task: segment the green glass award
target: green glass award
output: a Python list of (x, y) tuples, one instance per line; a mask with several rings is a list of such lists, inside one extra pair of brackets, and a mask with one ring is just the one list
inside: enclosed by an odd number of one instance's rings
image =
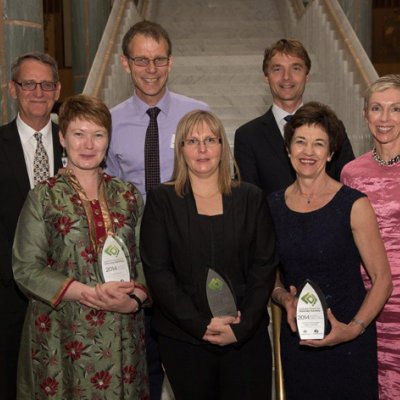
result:
[(327, 307), (324, 295), (319, 287), (310, 280), (307, 279), (298, 290), (298, 300), (296, 312), (296, 318), (299, 338), (303, 340), (312, 339), (323, 339), (326, 333), (327, 319)]
[(105, 282), (113, 281), (128, 282), (131, 280), (130, 265), (130, 257), (125, 244), (122, 239), (117, 236), (113, 236), (109, 235), (106, 240), (102, 248), (100, 255), (100, 272), (102, 281)]
[(209, 268), (206, 281), (206, 292), (207, 298), (211, 313), (214, 317), (219, 316), (231, 316), (236, 317), (238, 313), (234, 297), (229, 285), (225, 279), (221, 275), (211, 268)]

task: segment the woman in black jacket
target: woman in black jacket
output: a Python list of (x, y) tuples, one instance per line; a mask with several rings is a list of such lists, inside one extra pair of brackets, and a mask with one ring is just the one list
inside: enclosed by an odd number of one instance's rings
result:
[[(208, 111), (192, 111), (184, 116), (177, 127), (175, 146), (175, 162), (172, 181), (160, 185), (149, 192), (142, 223), (141, 254), (147, 281), (151, 291), (155, 307), (153, 326), (158, 333), (161, 358), (177, 400), (216, 399), (271, 399), (271, 349), (267, 330), (268, 322), (267, 304), (273, 286), (277, 262), (273, 229), (262, 191), (255, 186), (231, 179), (232, 154), (221, 121)], [(221, 275), (229, 284), (238, 310), (235, 315), (212, 315), (205, 290), (209, 267)]]

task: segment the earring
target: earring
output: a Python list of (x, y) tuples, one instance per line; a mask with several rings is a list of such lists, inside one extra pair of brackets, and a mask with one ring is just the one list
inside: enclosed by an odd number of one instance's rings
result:
[(66, 168), (68, 161), (67, 155), (66, 154), (64, 146), (63, 148), (62, 155), (61, 159), (63, 168)]

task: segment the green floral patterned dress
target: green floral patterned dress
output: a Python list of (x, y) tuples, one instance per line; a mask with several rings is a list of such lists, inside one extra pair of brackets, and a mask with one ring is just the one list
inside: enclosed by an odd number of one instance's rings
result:
[(100, 282), (96, 244), (93, 240), (95, 215), (99, 214), (126, 244), (136, 273), (135, 282), (145, 285), (137, 244), (138, 232), (144, 202), (137, 190), (130, 184), (101, 173), (99, 191), (103, 194), (99, 198), (97, 208), (91, 207), (83, 194), (76, 187), (76, 179), (72, 174), (65, 171), (39, 185), (30, 192), (20, 216), (13, 249), (13, 266), (15, 278), (19, 286), (30, 300), (23, 331), (18, 371), (18, 400), (55, 399), (109, 400), (118, 399), (148, 399), (148, 383), (144, 341), (144, 319), (142, 311), (135, 314), (125, 314), (96, 310), (72, 301), (63, 301), (63, 295), (73, 279), (92, 286)]

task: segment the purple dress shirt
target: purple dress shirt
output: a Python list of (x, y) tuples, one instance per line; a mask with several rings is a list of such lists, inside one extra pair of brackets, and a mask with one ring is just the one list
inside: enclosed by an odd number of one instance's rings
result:
[[(145, 186), (144, 153), (144, 147), (146, 132), (149, 122), (149, 117), (146, 112), (149, 106), (135, 95), (111, 109), (112, 119), (112, 132), (111, 141), (108, 153), (106, 172), (111, 175), (133, 183), (141, 193), (144, 200), (146, 199)], [(161, 110), (157, 118), (159, 133), (160, 157), (160, 174), (161, 182), (170, 181), (173, 169), (175, 133), (178, 122), (186, 113), (196, 109), (210, 110), (206, 103), (181, 95), (171, 92), (167, 90), (163, 97), (156, 106)]]

